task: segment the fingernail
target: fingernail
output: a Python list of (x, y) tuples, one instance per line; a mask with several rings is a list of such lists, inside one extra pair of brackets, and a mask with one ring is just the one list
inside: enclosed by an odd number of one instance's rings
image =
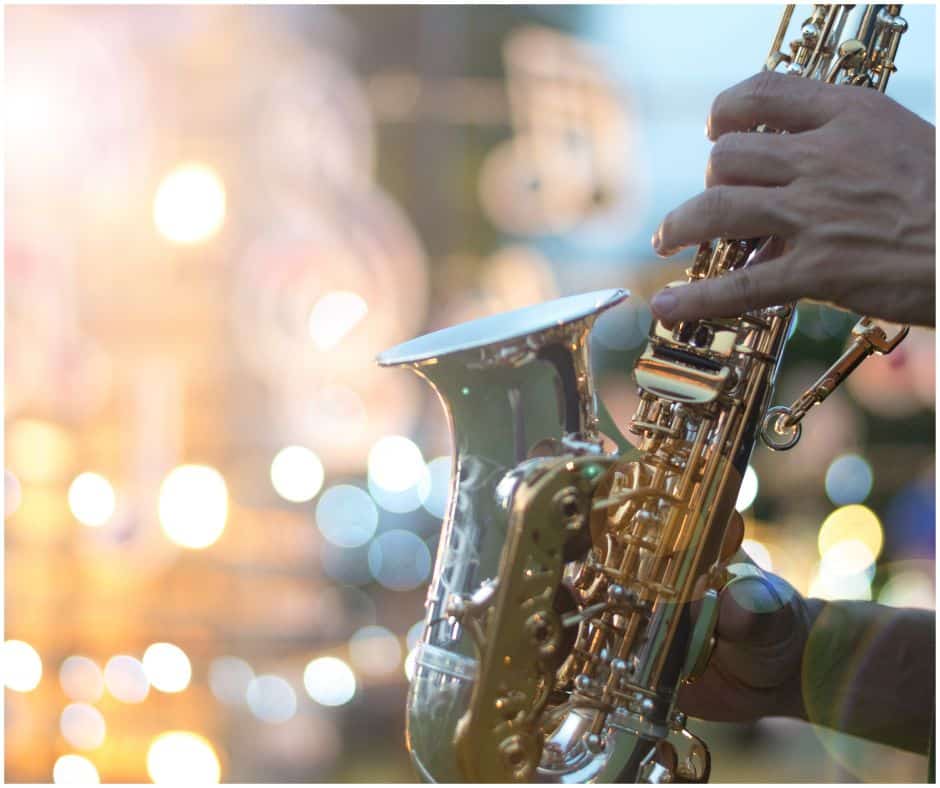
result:
[(656, 294), (651, 300), (651, 306), (654, 313), (658, 316), (667, 316), (673, 312), (678, 305), (679, 300), (676, 294), (667, 289)]
[(661, 240), (661, 230), (659, 227), (654, 233), (651, 238), (651, 245), (655, 251), (659, 252), (660, 248)]

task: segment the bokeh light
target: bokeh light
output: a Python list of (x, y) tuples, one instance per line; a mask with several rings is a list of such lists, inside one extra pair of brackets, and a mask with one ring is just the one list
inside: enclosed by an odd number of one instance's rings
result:
[(6, 640), (0, 652), (0, 666), (2, 666), (4, 686), (18, 692), (29, 692), (37, 687), (42, 677), (42, 662), (40, 656), (33, 647), (24, 641), (16, 640)]
[(376, 581), (383, 586), (392, 590), (401, 591), (417, 588), (428, 578), (431, 567), (431, 556), (428, 547), (418, 536), (408, 531), (394, 529), (383, 533), (376, 537), (369, 546), (368, 557), (369, 568)]
[(97, 784), (101, 782), (97, 769), (93, 763), (85, 757), (75, 754), (67, 754), (59, 757), (55, 762), (53, 769), (53, 784)]
[(285, 500), (298, 503), (310, 501), (319, 493), (324, 481), (324, 467), (319, 457), (310, 449), (300, 446), (288, 446), (278, 452), (271, 464), (270, 477), (275, 490)]
[(873, 573), (876, 557), (867, 543), (856, 539), (846, 539), (835, 543), (824, 552), (820, 564), (820, 572), (830, 577), (845, 577), (865, 573)]
[(65, 707), (60, 716), (59, 728), (64, 738), (74, 747), (81, 750), (89, 750), (96, 749), (103, 744), (106, 736), (106, 727), (104, 718), (99, 710), (86, 703), (72, 703)]
[(838, 457), (832, 462), (827, 470), (825, 478), (825, 487), (826, 493), (832, 503), (838, 506), (861, 503), (867, 498), (871, 491), (873, 483), (873, 475), (871, 467), (867, 460), (856, 454), (846, 454)]
[(21, 481), (28, 483), (39, 483), (55, 481), (65, 476), (74, 459), (75, 448), (69, 434), (59, 425), (46, 421), (22, 418), (15, 421), (7, 427), (5, 439), (5, 451), (7, 462), (12, 470)]
[(448, 501), (453, 461), (450, 456), (439, 456), (427, 463), (427, 474), (421, 476), (418, 487), (418, 493), (421, 504), (428, 513), (439, 518), (444, 518)]
[(297, 701), (296, 694), (290, 683), (280, 676), (270, 674), (258, 676), (250, 681), (246, 690), (246, 702), (252, 713), (260, 720), (270, 723), (282, 723), (292, 718), (297, 710)]
[(211, 692), (221, 702), (234, 707), (245, 702), (247, 688), (255, 676), (253, 669), (245, 660), (232, 656), (224, 656), (213, 659), (209, 667), (209, 684)]
[(872, 600), (871, 586), (875, 573), (875, 563), (883, 542), (883, 533), (880, 521), (873, 511), (860, 504), (851, 504), (837, 509), (828, 516), (820, 528), (817, 540), (818, 551), (821, 557), (817, 570), (810, 584), (809, 592), (811, 596), (826, 599)]
[(413, 649), (418, 643), (424, 632), (425, 623), (423, 619), (410, 626), (406, 634), (406, 645), (409, 650)]
[(380, 486), (370, 477), (367, 482), (370, 495), (381, 509), (396, 514), (405, 514), (417, 511), (422, 505), (422, 492), (430, 488), (429, 473), (427, 466), (422, 466), (416, 483), (402, 490), (390, 490)]
[(355, 695), (357, 683), (354, 672), (344, 661), (335, 657), (322, 657), (313, 660), (305, 667), (303, 678), (305, 688), (309, 696), (316, 702), (322, 705), (331, 707), (344, 705), (350, 702)]
[(741, 545), (742, 548), (748, 555), (758, 566), (767, 571), (773, 571), (773, 564), (770, 552), (766, 546), (759, 541), (752, 539), (743, 539)]
[(93, 703), (100, 699), (104, 691), (104, 679), (103, 674), (98, 664), (88, 657), (77, 655), (66, 657), (60, 666), (59, 675), (60, 684), (65, 694), (73, 700)]
[(209, 466), (185, 465), (176, 468), (166, 477), (160, 488), (159, 511), (160, 521), (164, 531), (172, 542), (185, 548), (200, 549), (210, 546), (220, 537), (224, 529), (228, 512), (228, 495), (225, 481), (219, 472)]
[(759, 485), (757, 474), (752, 466), (748, 465), (744, 473), (736, 502), (735, 507), (738, 512), (742, 512), (748, 509), (753, 503), (757, 496)]
[(401, 646), (397, 636), (385, 627), (377, 626), (366, 626), (356, 631), (349, 640), (350, 657), (354, 668), (367, 675), (378, 676), (392, 675), (399, 669), (402, 659)]
[(113, 487), (106, 478), (96, 473), (84, 472), (75, 478), (69, 487), (68, 496), (69, 507), (77, 520), (86, 525), (94, 527), (104, 525), (115, 512), (116, 497)]
[(846, 567), (840, 565), (834, 570), (832, 563), (827, 564), (822, 562), (809, 587), (809, 596), (827, 600), (843, 599), (868, 601), (872, 599), (871, 584), (873, 567), (867, 568), (857, 572), (846, 571)]
[(189, 685), (192, 674), (192, 670), (189, 658), (183, 650), (174, 644), (161, 642), (152, 644), (145, 650), (142, 662), (145, 673), (151, 686), (160, 691), (168, 693), (180, 692), (186, 689)]
[[(863, 546), (872, 562), (880, 553), (883, 542), (883, 531), (880, 520), (872, 510), (862, 505), (854, 504), (838, 508), (827, 517), (821, 526), (818, 537), (819, 554), (824, 557), (842, 542), (855, 542)], [(842, 549), (840, 555), (842, 560), (850, 561), (848, 572), (861, 570), (856, 564), (864, 557), (857, 546)]]
[(324, 491), (317, 503), (315, 515), (318, 528), (328, 542), (338, 547), (353, 548), (366, 544), (374, 535), (378, 524), (378, 512), (374, 502), (366, 492), (360, 488), (352, 485), (337, 485)]
[(929, 574), (919, 570), (902, 570), (893, 573), (882, 587), (878, 594), (877, 601), (882, 604), (894, 607), (911, 607), (931, 610), (935, 609), (936, 599), (934, 584)]
[(189, 244), (206, 240), (217, 232), (224, 221), (226, 209), (225, 189), (218, 175), (208, 166), (193, 163), (180, 165), (164, 177), (157, 190), (153, 206), (153, 219), (158, 230), (165, 238), (176, 243)]
[(116, 699), (126, 703), (139, 703), (145, 700), (149, 693), (149, 682), (142, 663), (134, 657), (126, 655), (117, 655), (110, 658), (106, 664), (104, 672), (105, 685), (109, 693)]
[(157, 736), (150, 745), (147, 755), (147, 770), (153, 782), (159, 784), (184, 785), (199, 785), (220, 783), (221, 767), (214, 748), (208, 740), (198, 734), (186, 731), (168, 731)]
[(319, 350), (330, 350), (337, 346), (368, 314), (368, 306), (365, 300), (357, 293), (346, 291), (331, 291), (319, 298), (311, 310), (308, 321), (308, 332)]
[(370, 483), (389, 492), (402, 492), (419, 484), (425, 471), (425, 465), (420, 449), (408, 438), (398, 435), (391, 435), (379, 439), (368, 452), (368, 474)]

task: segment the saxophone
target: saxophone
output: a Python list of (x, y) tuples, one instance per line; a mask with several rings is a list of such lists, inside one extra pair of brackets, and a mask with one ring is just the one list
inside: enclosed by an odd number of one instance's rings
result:
[[(379, 364), (413, 369), (436, 390), (448, 416), (455, 450), (450, 495), (426, 604), (425, 628), (416, 652), (407, 710), (407, 747), (423, 780), (441, 782), (706, 782), (711, 768), (708, 748), (691, 732), (676, 705), (678, 687), (700, 676), (709, 658), (721, 589), (758, 569), (749, 564), (718, 566), (718, 552), (757, 435), (775, 450), (795, 445), (803, 416), (870, 354), (890, 352), (907, 334), (862, 317), (843, 356), (790, 407), (771, 407), (774, 383), (793, 323), (793, 304), (761, 309), (730, 319), (708, 319), (667, 326), (655, 320), (633, 373), (641, 398), (629, 428), (638, 445), (629, 444), (594, 393), (587, 340), (596, 317), (629, 296), (617, 289), (572, 296), (447, 328), (407, 342), (379, 355)], [(765, 65), (800, 77), (885, 89), (905, 25), (898, 6), (815, 5), (786, 54), (781, 49), (794, 8), (787, 6)], [(685, 281), (716, 277), (749, 264), (766, 239), (721, 239), (700, 245)], [(851, 19), (853, 36), (841, 38)], [(605, 436), (617, 449), (605, 451)]]

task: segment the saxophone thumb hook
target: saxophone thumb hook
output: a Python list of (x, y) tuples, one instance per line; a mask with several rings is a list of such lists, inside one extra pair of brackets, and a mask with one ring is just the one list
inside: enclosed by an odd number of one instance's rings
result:
[(735, 584), (746, 579), (755, 578), (764, 582), (776, 603), (781, 607), (785, 604), (776, 589), (768, 581), (762, 570), (755, 564), (744, 562), (737, 562), (725, 567), (723, 582), (712, 586), (705, 591), (697, 620), (691, 636), (690, 647), (683, 670), (684, 682), (693, 683), (703, 675), (708, 665), (714, 650), (716, 640), (715, 633), (717, 623), (721, 593)]

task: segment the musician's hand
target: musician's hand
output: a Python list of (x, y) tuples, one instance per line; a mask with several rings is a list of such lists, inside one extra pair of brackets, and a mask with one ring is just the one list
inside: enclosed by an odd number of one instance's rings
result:
[[(708, 123), (709, 138), (716, 141), (707, 167), (706, 190), (667, 215), (652, 240), (659, 255), (670, 256), (684, 247), (719, 237), (752, 238), (774, 235), (779, 240), (757, 265), (717, 278), (659, 292), (650, 303), (656, 316), (669, 323), (702, 317), (735, 316), (747, 310), (810, 298), (890, 321), (934, 325), (935, 233), (935, 127), (879, 92), (864, 87), (833, 85), (765, 71), (721, 93), (713, 104)], [(788, 134), (744, 133), (761, 123)]]
[[(785, 580), (764, 571), (763, 578), (746, 578), (727, 587), (720, 594), (715, 646), (705, 672), (694, 683), (681, 686), (678, 702), (680, 709), (691, 716), (718, 721), (749, 721), (765, 716), (805, 716), (801, 688), (801, 660), (815, 611), (812, 607), (818, 600), (805, 600)], [(722, 560), (728, 562), (750, 561), (739, 548), (743, 534), (743, 520), (736, 512), (731, 521), (722, 550)]]

